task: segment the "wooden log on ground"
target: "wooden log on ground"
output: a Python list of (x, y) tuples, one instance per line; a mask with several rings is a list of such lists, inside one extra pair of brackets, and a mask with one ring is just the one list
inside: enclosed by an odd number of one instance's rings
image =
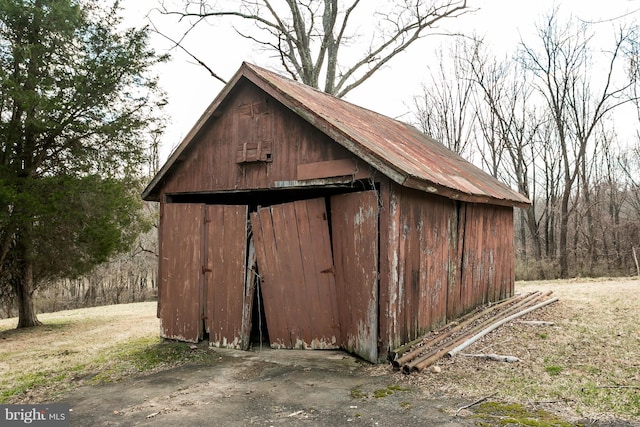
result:
[(418, 356), (422, 352), (423, 352), (426, 345), (432, 346), (436, 345), (455, 333), (461, 330), (468, 325), (503, 306), (514, 302), (519, 303), (532, 297), (536, 292), (525, 295), (517, 296), (493, 305), (468, 318), (463, 317), (460, 322), (447, 331), (437, 335), (421, 344), (411, 351), (391, 362), (394, 369), (398, 369)]
[[(478, 334), (491, 325), (513, 316), (513, 312), (523, 307), (528, 307), (540, 298), (548, 296), (553, 292), (549, 291), (543, 294), (537, 292), (528, 296), (504, 312), (499, 314), (496, 318), (489, 319), (476, 326), (463, 336), (453, 342), (436, 348), (428, 353), (417, 358), (403, 365), (402, 369), (403, 373), (408, 374), (415, 371), (419, 372), (445, 355), (451, 350), (459, 346), (468, 341), (468, 337)], [(521, 312), (523, 311), (517, 311), (516, 314)]]
[(522, 316), (530, 312), (545, 306), (559, 300), (555, 297), (523, 310), (503, 319), (496, 322), (485, 329), (451, 350), (448, 353), (449, 356), (453, 356), (457, 353), (475, 342), (497, 328), (506, 323), (514, 319)]

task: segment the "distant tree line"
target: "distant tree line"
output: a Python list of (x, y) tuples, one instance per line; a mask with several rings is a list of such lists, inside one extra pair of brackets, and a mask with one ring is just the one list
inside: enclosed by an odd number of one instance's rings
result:
[[(149, 29), (123, 29), (119, 2), (106, 6), (94, 0), (8, 0), (0, 4), (0, 288), (1, 316), (19, 314), (19, 327), (39, 325), (35, 312), (88, 305), (137, 301), (152, 298), (157, 287), (156, 212), (139, 201), (139, 189), (158, 166), (157, 149), (163, 122), (158, 114), (163, 101), (152, 68), (167, 58), (149, 48)], [(415, 121), (421, 129), (526, 195), (533, 203), (529, 210), (516, 210), (517, 278), (534, 278), (635, 273), (632, 249), (640, 246), (640, 98), (640, 35), (636, 26), (613, 21), (606, 24), (563, 19), (556, 8), (537, 27), (537, 36), (521, 42), (518, 50), (504, 60), (496, 57), (482, 39), (468, 35), (449, 38), (452, 47), (442, 51), (421, 96), (415, 99)], [(371, 3), (358, 0), (248, 1), (159, 1), (158, 12), (188, 25), (183, 35), (173, 38), (152, 27), (220, 80), (214, 66), (205, 64), (186, 45), (187, 37), (200, 22), (222, 20), (238, 23), (238, 33), (269, 53), (291, 77), (340, 97), (362, 84), (411, 46), (415, 49), (424, 38), (446, 33), (443, 25), (471, 11), (466, 0), (413, 0)], [(358, 23), (374, 14), (375, 24), (364, 28)], [(34, 293), (38, 290), (41, 302), (36, 309)]]
[[(516, 211), (517, 273), (520, 278), (547, 278), (581, 276), (636, 274), (632, 250), (640, 245), (640, 135), (637, 130), (640, 123), (638, 92), (640, 34), (636, 26), (617, 26), (609, 22), (610, 33), (602, 31), (605, 24), (590, 24), (570, 18), (563, 19), (556, 8), (537, 27), (537, 36), (531, 40), (522, 40), (516, 53), (503, 60), (496, 58), (480, 38), (461, 39), (447, 52), (440, 52), (440, 65), (432, 70), (432, 81), (424, 86), (423, 94), (415, 99), (417, 125), (453, 150), (481, 165), (487, 171), (516, 188), (532, 201), (531, 209)], [(611, 37), (603, 41), (603, 33)]]

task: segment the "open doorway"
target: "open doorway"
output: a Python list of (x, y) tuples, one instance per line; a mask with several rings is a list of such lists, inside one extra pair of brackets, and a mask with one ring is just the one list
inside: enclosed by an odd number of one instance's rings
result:
[(263, 346), (270, 347), (269, 333), (268, 331), (260, 282), (260, 278), (259, 273), (256, 268), (252, 281), (254, 281), (253, 286), (254, 289), (253, 298), (251, 319), (250, 348), (255, 349), (262, 349)]

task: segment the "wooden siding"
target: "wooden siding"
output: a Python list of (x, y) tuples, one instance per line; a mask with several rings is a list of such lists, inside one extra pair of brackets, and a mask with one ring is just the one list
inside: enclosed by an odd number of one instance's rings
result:
[[(246, 259), (248, 207), (244, 206), (210, 205), (206, 207), (206, 219), (205, 224), (206, 236), (204, 244), (206, 253), (205, 281), (206, 285), (205, 320), (206, 330), (209, 334), (210, 345), (218, 347), (239, 348), (247, 344), (247, 338), (243, 339), (243, 324), (246, 294), (245, 289), (245, 269)], [(245, 334), (250, 333), (250, 327), (244, 328)], [(247, 295), (250, 300), (253, 295)]]
[(262, 278), (261, 288), (268, 331), (272, 348), (324, 349), (339, 348), (341, 341), (328, 221), (324, 198), (283, 204), (261, 209), (251, 215), (251, 222), (255, 244), (259, 273)]
[(464, 211), (463, 221), (464, 229), (458, 232), (464, 236), (459, 251), (461, 259), (459, 295), (455, 298), (459, 303), (458, 309), (451, 307), (452, 315), (456, 316), (469, 311), (478, 305), (499, 300), (513, 295), (514, 275), (513, 209), (507, 207), (493, 206), (469, 203), (461, 203), (459, 211)]
[(345, 194), (331, 197), (332, 239), (336, 281), (336, 288), (342, 340), (342, 348), (359, 355), (366, 360), (374, 362), (378, 359), (378, 231), (378, 195), (376, 190)]
[(203, 280), (201, 259), (202, 253), (201, 229), (203, 221), (203, 205), (191, 204), (181, 204), (179, 205), (164, 205), (160, 221), (160, 267), (159, 298), (161, 326), (160, 335), (165, 338), (175, 339), (190, 342), (196, 342), (202, 337), (202, 305)]
[[(359, 164), (358, 177), (367, 176), (368, 166), (313, 126), (248, 82), (237, 89), (230, 98), (221, 115), (215, 118), (196, 137), (191, 149), (182, 154), (183, 159), (164, 180), (161, 193), (168, 194), (191, 192), (209, 192), (254, 189), (275, 188), (279, 182), (290, 182), (299, 180), (298, 167), (328, 161), (347, 159)], [(354, 170), (346, 170), (339, 172), (352, 177)], [(251, 105), (255, 108), (252, 114)]]
[(388, 219), (381, 223), (387, 224), (388, 240), (387, 253), (381, 256), (381, 323), (382, 345), (390, 349), (415, 339), (428, 331), (460, 316), (478, 305), (499, 300), (512, 295), (514, 278), (513, 263), (513, 208), (452, 201), (442, 197), (426, 195), (415, 190), (400, 187), (392, 184), (387, 192), (384, 185), (382, 195), (383, 204), (388, 210)]
[(449, 260), (450, 231), (455, 214), (455, 202), (441, 197), (427, 196), (416, 191), (408, 189), (402, 189), (400, 196), (399, 230), (398, 295), (399, 302), (397, 312), (401, 327), (401, 341), (407, 342), (446, 322)]

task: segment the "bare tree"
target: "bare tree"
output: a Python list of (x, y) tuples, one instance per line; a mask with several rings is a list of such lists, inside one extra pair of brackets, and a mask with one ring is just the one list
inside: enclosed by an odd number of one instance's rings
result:
[(431, 69), (431, 83), (422, 85), (422, 95), (413, 99), (417, 111), (416, 115), (420, 129), (446, 146), (451, 150), (467, 158), (471, 156), (470, 150), (474, 135), (475, 114), (472, 110), (474, 83), (463, 59), (464, 51), (466, 47), (462, 39), (457, 39), (455, 44), (445, 56), (443, 49), (438, 51), (436, 61), (438, 65), (437, 69)]
[(484, 137), (484, 150), (483, 161), (495, 176), (500, 176), (505, 181), (514, 183), (519, 191), (530, 199), (533, 205), (527, 210), (520, 210), (519, 231), (522, 258), (527, 259), (527, 232), (533, 248), (534, 257), (539, 270), (538, 275), (544, 277), (542, 266), (542, 243), (540, 230), (541, 222), (548, 213), (539, 195), (538, 168), (546, 168), (546, 162), (540, 162), (537, 144), (541, 138), (540, 131), (546, 119), (535, 102), (531, 102), (532, 88), (526, 83), (525, 72), (517, 63), (511, 60), (499, 61), (483, 51), (481, 44), (477, 44), (468, 59), (474, 80), (480, 91), (476, 103), (479, 127)]
[(611, 111), (631, 100), (624, 95), (632, 85), (627, 79), (615, 79), (615, 73), (622, 67), (623, 55), (622, 47), (629, 41), (631, 34), (628, 30), (620, 30), (611, 51), (607, 53), (608, 57), (607, 64), (602, 71), (600, 85), (593, 85), (598, 80), (590, 43), (593, 35), (586, 24), (574, 24), (570, 19), (565, 26), (559, 22), (558, 11), (554, 10), (538, 28), (539, 48), (522, 42), (521, 51), (523, 64), (533, 75), (538, 92), (543, 96), (554, 125), (555, 134), (561, 150), (562, 184), (560, 207), (559, 239), (558, 244), (560, 273), (561, 277), (568, 277), (568, 251), (569, 223), (572, 206), (570, 202), (577, 189), (576, 184), (579, 177), (586, 184), (589, 158), (595, 147), (593, 133), (597, 126)]
[[(209, 70), (213, 76), (219, 78), (212, 68), (185, 47), (185, 39), (194, 28), (204, 22), (225, 19), (233, 22), (239, 35), (251, 40), (267, 51), (275, 53), (284, 69), (294, 78), (338, 97), (342, 97), (368, 79), (395, 57), (421, 38), (436, 32), (440, 23), (459, 16), (469, 11), (466, 0), (408, 0), (385, 2), (377, 2), (379, 9), (371, 10), (371, 1), (352, 0), (348, 2), (337, 0), (242, 0), (230, 1), (184, 0), (181, 8), (168, 5), (163, 1), (159, 9), (160, 13), (176, 17), (180, 21), (189, 23), (188, 30), (178, 39), (172, 39), (176, 45)], [(356, 41), (364, 48), (349, 49)], [(364, 31), (365, 26), (373, 29), (368, 33)], [(242, 21), (249, 24), (242, 27)]]

